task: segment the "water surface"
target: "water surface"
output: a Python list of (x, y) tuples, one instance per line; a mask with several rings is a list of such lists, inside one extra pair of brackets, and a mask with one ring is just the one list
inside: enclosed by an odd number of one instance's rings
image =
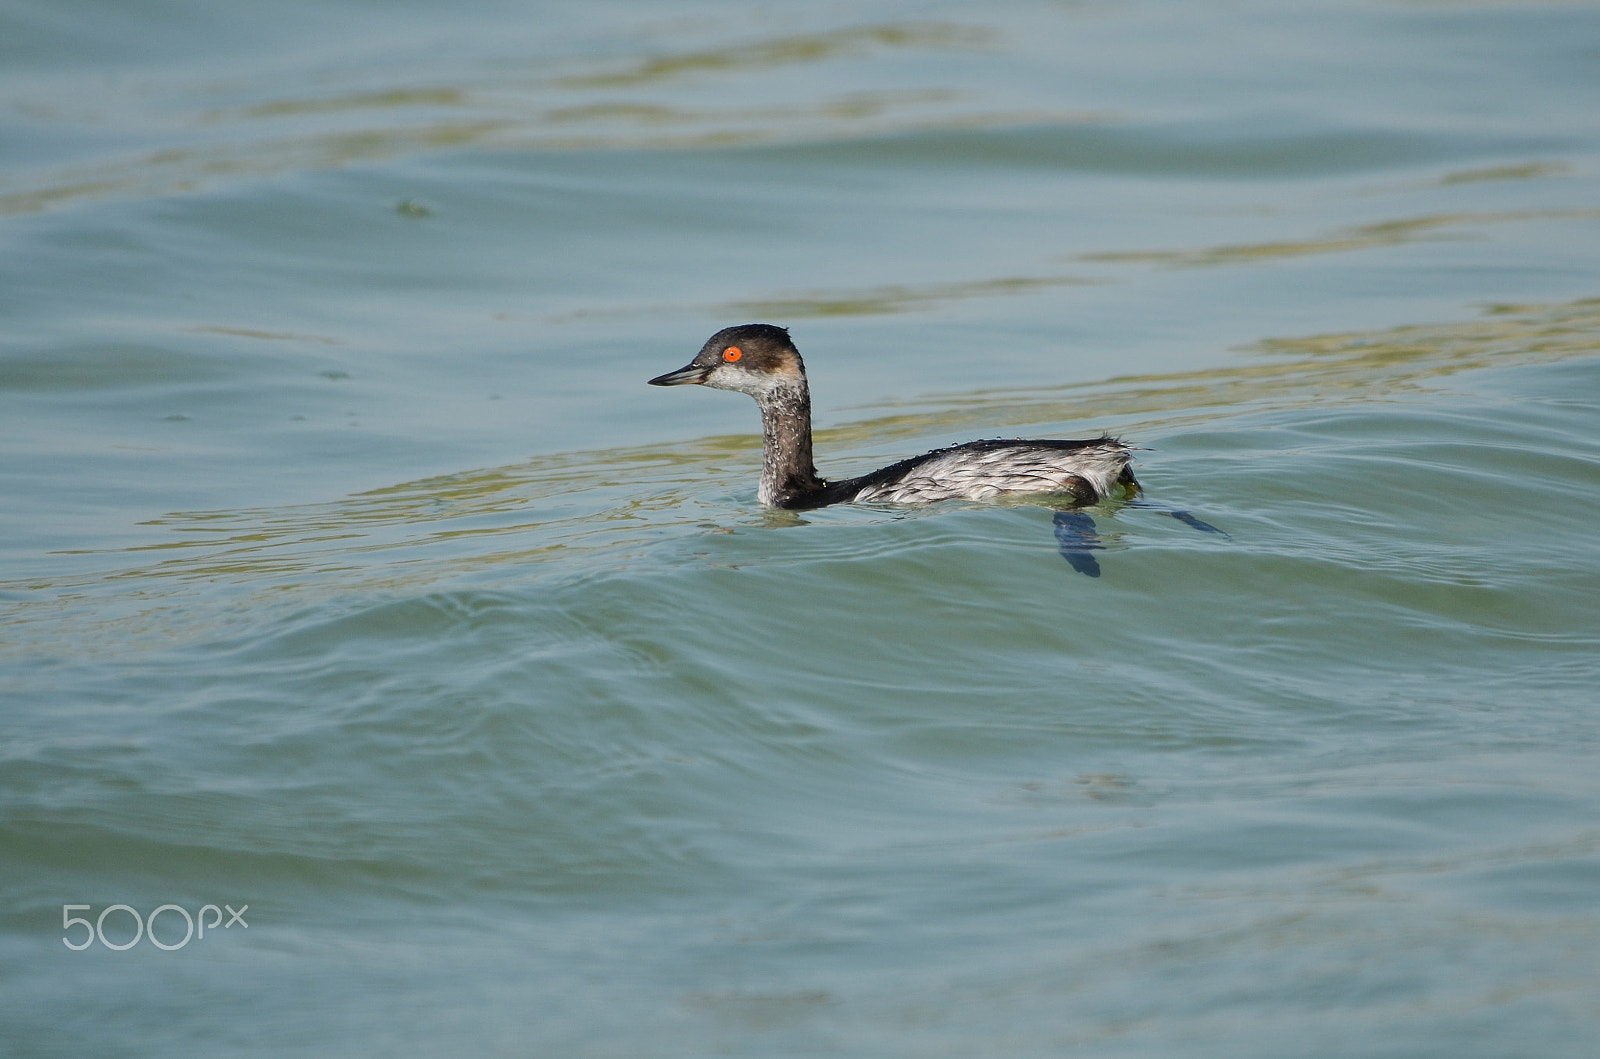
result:
[[(1599, 1028), (1600, 140), (1593, 4), (15, 5), (0, 15), (0, 1032), (14, 1054), (1587, 1055)], [(1093, 511), (1102, 577), (1080, 577), (1057, 553), (1050, 510), (1025, 503), (777, 513), (756, 504), (755, 410), (737, 395), (644, 387), (722, 325), (789, 325), (812, 370), (820, 465), (831, 476), (978, 436), (1122, 435), (1153, 506), (1113, 501)], [(114, 910), (82, 952), (63, 919), (121, 905), (250, 908), (170, 952)], [(1178, 506), (1227, 531), (1211, 535), (1166, 516)], [(168, 911), (149, 935), (175, 945), (181, 914)]]

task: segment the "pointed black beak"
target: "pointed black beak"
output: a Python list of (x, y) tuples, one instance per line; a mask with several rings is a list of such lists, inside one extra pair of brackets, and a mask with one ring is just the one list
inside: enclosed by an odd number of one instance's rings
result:
[(684, 367), (649, 380), (650, 385), (666, 386), (703, 383), (710, 372), (709, 368), (693, 363)]

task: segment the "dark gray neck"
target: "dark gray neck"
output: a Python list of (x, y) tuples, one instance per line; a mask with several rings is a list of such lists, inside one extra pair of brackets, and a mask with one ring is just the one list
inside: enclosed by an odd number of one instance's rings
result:
[(764, 462), (758, 497), (762, 503), (780, 507), (795, 506), (807, 496), (823, 489), (825, 483), (818, 477), (813, 463), (810, 401), (807, 385), (803, 379), (796, 384), (784, 384), (755, 397), (762, 413), (764, 442)]

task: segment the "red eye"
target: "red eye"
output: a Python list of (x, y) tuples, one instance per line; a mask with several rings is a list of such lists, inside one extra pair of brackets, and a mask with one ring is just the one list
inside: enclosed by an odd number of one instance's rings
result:
[(723, 357), (725, 361), (732, 362), (739, 360), (742, 356), (742, 352), (740, 348), (735, 346), (729, 346), (723, 352)]

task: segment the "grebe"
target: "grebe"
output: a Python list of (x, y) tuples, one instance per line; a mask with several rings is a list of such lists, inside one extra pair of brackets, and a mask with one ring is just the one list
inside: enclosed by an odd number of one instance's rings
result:
[[(1130, 469), (1131, 453), (1120, 441), (1106, 436), (1083, 440), (980, 440), (939, 449), (854, 478), (830, 482), (819, 477), (813, 464), (810, 398), (803, 362), (786, 329), (770, 324), (745, 324), (714, 333), (688, 365), (648, 381), (653, 386), (696, 384), (750, 394), (759, 406), (763, 421), (764, 461), (757, 499), (772, 507), (800, 509), (859, 502), (924, 503), (953, 499), (984, 500), (1006, 494), (1035, 493), (1067, 498), (1071, 507), (1091, 504), (1109, 496), (1118, 483), (1134, 493), (1140, 488)], [(1074, 546), (1080, 551), (1095, 548), (1092, 522), (1085, 516), (1062, 519), (1072, 512), (1058, 512), (1056, 528), (1065, 555), (1070, 542), (1062, 535), (1090, 537)]]

